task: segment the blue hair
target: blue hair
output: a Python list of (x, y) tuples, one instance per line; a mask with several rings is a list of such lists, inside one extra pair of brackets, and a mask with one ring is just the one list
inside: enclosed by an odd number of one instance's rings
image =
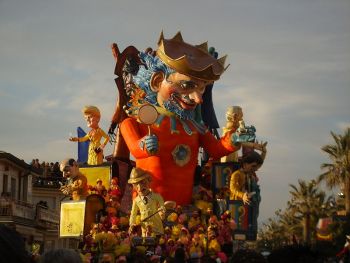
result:
[(153, 91), (150, 86), (150, 81), (153, 73), (161, 71), (164, 73), (166, 78), (171, 74), (175, 72), (175, 70), (171, 69), (160, 60), (157, 56), (153, 56), (149, 53), (139, 52), (139, 56), (143, 65), (141, 65), (136, 76), (133, 77), (134, 83), (143, 90), (146, 94), (145, 100), (152, 104), (157, 104), (157, 93)]

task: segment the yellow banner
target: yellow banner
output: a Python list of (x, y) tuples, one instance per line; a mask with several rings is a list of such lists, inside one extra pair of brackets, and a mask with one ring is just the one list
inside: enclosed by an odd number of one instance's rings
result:
[(69, 201), (63, 202), (61, 203), (60, 224), (60, 237), (80, 237), (83, 233), (84, 228), (85, 208), (85, 204), (86, 206), (85, 200), (81, 200), (83, 201)]

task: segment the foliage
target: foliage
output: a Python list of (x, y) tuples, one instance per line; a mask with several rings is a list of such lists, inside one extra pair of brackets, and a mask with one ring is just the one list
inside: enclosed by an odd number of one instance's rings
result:
[(320, 190), (315, 180), (308, 182), (300, 179), (298, 182), (300, 184), (297, 186), (290, 184), (290, 186), (292, 189), (290, 192), (291, 196), (291, 200), (287, 203), (287, 208), (296, 219), (298, 225), (302, 226), (303, 232), (303, 241), (309, 245), (311, 241), (316, 234), (316, 226), (319, 218), (325, 217), (329, 215), (329, 211), (331, 212), (329, 205), (330, 203), (330, 197), (327, 198), (324, 191)]
[(341, 217), (337, 216), (335, 217), (335, 221), (330, 227), (330, 229), (333, 234), (333, 242), (337, 249), (338, 250), (343, 247), (345, 243), (346, 235), (349, 235), (350, 233), (350, 217), (348, 216)]
[[(275, 218), (270, 218), (267, 223), (265, 223), (259, 233), (258, 240), (258, 247), (261, 249), (266, 249), (271, 250), (290, 244), (294, 244), (298, 243), (302, 240), (307, 243), (315, 243), (316, 237), (316, 225), (319, 218), (331, 216), (335, 211), (330, 202), (331, 198), (326, 196), (325, 192), (319, 189), (319, 185), (314, 180), (307, 182), (303, 180), (298, 180), (299, 185), (297, 186), (291, 184), (290, 186), (292, 190), (290, 191), (291, 197), (287, 204), (287, 208), (284, 212), (280, 209), (275, 212)], [(306, 218), (308, 223), (306, 224)]]
[(263, 224), (263, 228), (259, 230), (257, 241), (257, 245), (260, 250), (268, 250), (270, 251), (281, 246), (281, 245), (288, 244), (289, 242), (289, 238), (287, 234), (286, 230), (285, 232), (286, 226), (281, 223), (281, 210), (279, 210), (275, 212), (276, 216), (277, 217), (268, 219), (268, 222)]
[[(308, 181), (299, 180), (297, 185), (290, 184), (290, 191), (291, 197), (287, 204), (287, 208), (283, 211), (280, 209), (275, 212), (275, 217), (268, 220), (259, 231), (258, 238), (258, 248), (261, 250), (273, 250), (289, 244), (295, 244), (302, 240), (308, 243), (321, 255), (333, 255), (345, 244), (345, 235), (350, 233), (350, 154), (349, 150), (350, 146), (350, 128), (347, 128), (342, 136), (331, 132), (334, 144), (325, 145), (320, 149), (327, 154), (331, 162), (322, 164), (321, 168), (324, 172), (315, 180)], [(334, 221), (329, 227), (333, 237), (333, 241), (316, 241), (316, 225), (319, 219), (325, 217), (332, 217)], [(343, 193), (336, 200), (331, 196), (327, 197), (324, 191), (320, 189), (320, 182), (325, 182), (328, 188), (340, 187)], [(345, 206), (347, 216), (341, 217), (337, 215), (337, 211), (342, 210)]]
[(329, 188), (340, 187), (345, 196), (345, 208), (348, 215), (350, 214), (350, 128), (347, 128), (343, 135), (337, 134), (331, 132), (332, 137), (335, 143), (326, 145), (321, 148), (328, 156), (332, 163), (323, 163), (320, 168), (325, 171), (318, 178), (319, 181), (324, 181)]

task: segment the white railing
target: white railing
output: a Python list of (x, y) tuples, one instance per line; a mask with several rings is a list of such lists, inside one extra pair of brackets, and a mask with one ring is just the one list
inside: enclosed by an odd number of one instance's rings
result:
[(56, 224), (59, 224), (59, 218), (60, 220), (59, 214), (57, 211), (49, 209), (43, 207), (37, 206), (37, 219), (40, 220)]
[(16, 200), (17, 201), (12, 201), (13, 213), (12, 215), (15, 216), (27, 219), (34, 220), (35, 216), (35, 210), (33, 205), (25, 202)]
[(34, 220), (35, 214), (35, 210), (33, 205), (22, 201), (14, 200), (10, 198), (6, 197), (0, 197), (0, 216), (15, 216), (31, 220)]

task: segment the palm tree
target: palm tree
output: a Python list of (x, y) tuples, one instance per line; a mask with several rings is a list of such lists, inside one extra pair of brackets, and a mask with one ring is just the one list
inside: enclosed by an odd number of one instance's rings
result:
[(267, 223), (263, 223), (263, 227), (259, 230), (258, 239), (258, 246), (260, 246), (260, 248), (263, 248), (272, 250), (280, 247), (284, 245), (288, 244), (290, 237), (289, 238), (290, 233), (287, 232), (282, 224), (280, 223), (279, 216), (278, 212), (276, 212), (276, 218), (269, 218)]
[(290, 184), (291, 189), (290, 193), (292, 196), (291, 200), (288, 203), (288, 209), (295, 217), (299, 221), (299, 225), (301, 225), (303, 230), (303, 239), (306, 244), (311, 244), (311, 237), (313, 236), (317, 222), (321, 212), (322, 212), (320, 208), (325, 204), (326, 200), (326, 196), (325, 192), (318, 189), (316, 181), (311, 179), (310, 183), (300, 179), (298, 181), (299, 185), (298, 187), (292, 184)]
[(345, 210), (347, 215), (350, 215), (350, 150), (350, 128), (347, 128), (344, 135), (340, 135), (330, 132), (335, 142), (335, 144), (324, 145), (321, 149), (327, 154), (331, 161), (331, 163), (323, 163), (320, 168), (326, 171), (318, 177), (318, 181), (325, 181), (326, 185), (331, 189), (335, 187), (340, 187), (344, 195), (345, 199)]
[(282, 213), (280, 213), (279, 218), (279, 222), (286, 235), (288, 235), (289, 241), (290, 242), (294, 242), (302, 236), (302, 226), (300, 223), (300, 219), (298, 219), (295, 215), (294, 211), (292, 209), (288, 209), (289, 203), (287, 203), (287, 209)]

